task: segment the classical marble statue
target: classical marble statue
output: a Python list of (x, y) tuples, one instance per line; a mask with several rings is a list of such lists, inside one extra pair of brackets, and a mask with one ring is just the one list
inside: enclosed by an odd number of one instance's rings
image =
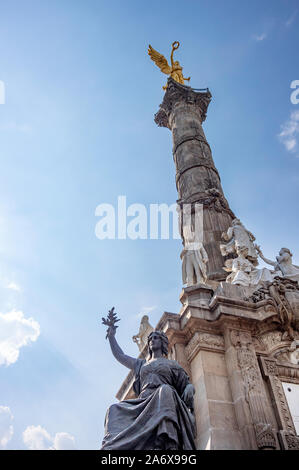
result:
[(226, 279), (226, 283), (227, 282), (238, 285), (245, 286), (252, 286), (257, 284), (262, 281), (267, 281), (272, 282), (272, 278), (271, 274), (269, 270), (265, 268), (261, 269), (257, 269), (252, 262), (248, 260), (248, 249), (244, 247), (237, 246), (236, 248), (237, 258), (227, 260), (223, 269), (226, 271), (231, 272)]
[(148, 338), (149, 358), (145, 359), (135, 359), (125, 354), (117, 343), (115, 336), (116, 329), (112, 324), (108, 329), (107, 334), (114, 357), (123, 365), (133, 371), (135, 378), (133, 386), (137, 398), (122, 401), (113, 405), (108, 409), (105, 420), (105, 434), (101, 450), (195, 450), (194, 437), (195, 427), (193, 412), (193, 397), (195, 390), (183, 368), (176, 361), (167, 359), (168, 347), (168, 338), (163, 332), (155, 331), (150, 334)]
[(279, 254), (276, 258), (276, 261), (268, 260), (270, 259), (265, 258), (259, 246), (255, 245), (256, 250), (263, 261), (270, 265), (274, 266), (274, 276), (281, 276), (286, 277), (290, 279), (299, 281), (299, 267), (292, 264), (292, 255), (291, 251), (287, 248), (281, 248)]
[(191, 224), (186, 224), (183, 228), (184, 248), (180, 256), (183, 261), (182, 264), (182, 272), (183, 284), (186, 284), (188, 286), (194, 285), (200, 283), (206, 283), (207, 279), (207, 270), (206, 266), (208, 261), (208, 256), (206, 251), (201, 241), (197, 241), (198, 236), (195, 232), (191, 230)]
[(275, 276), (271, 282), (265, 282), (255, 291), (248, 297), (245, 297), (244, 300), (256, 303), (264, 300), (271, 299), (275, 304), (278, 315), (279, 322), (284, 332), (283, 339), (287, 337), (294, 341), (295, 335), (295, 331), (299, 331), (299, 286), (298, 281), (287, 278), (288, 277)]
[(227, 276), (226, 281), (230, 283), (245, 286), (249, 286), (251, 282), (250, 275), (254, 268), (253, 264), (246, 258), (245, 254), (247, 253), (247, 249), (237, 247), (236, 251), (237, 251), (238, 256), (237, 258), (226, 260), (224, 270), (232, 273)]
[(133, 336), (132, 338), (134, 342), (138, 345), (139, 350), (142, 351), (144, 347), (147, 343), (147, 339), (149, 335), (154, 329), (150, 324), (148, 315), (144, 315), (141, 320), (141, 321), (138, 334)]
[[(149, 45), (148, 52), (150, 57), (160, 69), (164, 73), (171, 76), (177, 82), (184, 85), (184, 81), (190, 81), (190, 77), (186, 78), (183, 75), (183, 69), (178, 61), (174, 61), (173, 58), (174, 51), (179, 48), (180, 42), (176, 41), (172, 43), (171, 62), (171, 68), (169, 65), (166, 58), (161, 54), (159, 53)], [(167, 85), (162, 88), (165, 90), (167, 89)]]
[(272, 298), (276, 304), (278, 311), (280, 321), (286, 335), (294, 341), (294, 332), (293, 325), (294, 327), (295, 317), (294, 312), (288, 300), (286, 295), (287, 289), (287, 285), (284, 284), (278, 276), (277, 276), (269, 287), (269, 293)]
[(232, 225), (228, 228), (227, 232), (222, 233), (222, 238), (228, 243), (224, 244), (220, 244), (220, 249), (222, 256), (226, 256), (232, 253), (236, 254), (238, 248), (242, 249), (247, 248), (247, 259), (252, 262), (255, 267), (258, 263), (257, 259), (258, 257), (254, 243), (255, 239), (254, 235), (244, 227), (244, 226), (238, 218), (236, 218), (232, 221)]

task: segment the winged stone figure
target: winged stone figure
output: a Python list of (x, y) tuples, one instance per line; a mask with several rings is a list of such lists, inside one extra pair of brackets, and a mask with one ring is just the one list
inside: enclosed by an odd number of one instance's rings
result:
[[(176, 41), (172, 43), (171, 62), (171, 67), (168, 63), (166, 58), (161, 54), (154, 49), (149, 44), (148, 53), (150, 57), (160, 69), (164, 73), (171, 76), (177, 82), (184, 85), (184, 81), (190, 81), (190, 77), (186, 78), (183, 75), (183, 68), (178, 61), (174, 61), (173, 58), (174, 51), (179, 48), (180, 42)], [(167, 85), (162, 87), (165, 91), (167, 89)]]

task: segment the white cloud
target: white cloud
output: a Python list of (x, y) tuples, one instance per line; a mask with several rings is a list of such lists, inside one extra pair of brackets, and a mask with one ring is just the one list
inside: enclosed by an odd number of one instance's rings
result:
[(30, 133), (32, 132), (32, 128), (29, 124), (25, 123), (23, 124), (19, 124), (14, 121), (11, 121), (6, 123), (0, 124), (0, 131), (4, 131), (2, 132), (9, 131), (14, 131), (22, 133)]
[(288, 19), (285, 23), (286, 27), (290, 27), (294, 22), (296, 18), (298, 11), (297, 9)]
[(13, 282), (9, 282), (11, 283), (8, 283), (6, 287), (9, 289), (14, 290), (18, 292), (22, 291), (21, 290), (20, 286), (19, 286), (15, 283)]
[(281, 125), (281, 131), (278, 137), (285, 147), (287, 151), (294, 153), (298, 152), (298, 145), (299, 123), (299, 110), (297, 110), (292, 112), (289, 119), (285, 123)]
[(28, 426), (23, 433), (23, 440), (28, 449), (33, 450), (47, 450), (53, 447), (53, 441), (49, 433), (39, 425), (37, 426)]
[(293, 151), (291, 150), (295, 149), (296, 145), (296, 139), (290, 139), (285, 141), (285, 145), (288, 151)]
[(12, 310), (11, 312), (4, 314), (0, 312), (0, 365), (9, 365), (15, 363), (19, 356), (19, 349), (31, 342), (36, 341), (40, 333), (40, 327), (37, 321), (32, 318), (25, 318), (23, 312)]
[(257, 41), (264, 41), (262, 40), (266, 39), (267, 35), (267, 33), (263, 32), (265, 33), (263, 33), (259, 35), (257, 34), (252, 37)]
[(59, 450), (76, 450), (74, 437), (68, 433), (64, 432), (59, 432), (61, 433), (56, 433), (54, 440), (54, 449)]
[(4, 449), (11, 438), (13, 434), (13, 428), (12, 424), (13, 416), (11, 412), (9, 407), (5, 406), (0, 406), (0, 448)]
[(31, 425), (27, 427), (23, 433), (23, 440), (28, 449), (33, 450), (75, 450), (75, 440), (73, 436), (68, 433), (64, 432), (56, 433), (53, 439), (48, 432), (43, 428), (40, 425), (36, 426)]

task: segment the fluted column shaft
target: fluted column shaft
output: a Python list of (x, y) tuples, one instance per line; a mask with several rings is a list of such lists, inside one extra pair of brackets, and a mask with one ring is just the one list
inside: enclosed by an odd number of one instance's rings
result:
[(155, 122), (160, 126), (170, 128), (173, 138), (173, 156), (176, 169), (176, 185), (178, 193), (178, 203), (182, 206), (187, 203), (203, 203), (203, 229), (202, 240), (209, 259), (207, 267), (208, 278), (218, 280), (225, 279), (227, 273), (222, 269), (224, 262), (219, 246), (222, 232), (227, 231), (234, 216), (224, 196), (218, 172), (213, 160), (211, 150), (204, 133), (202, 123), (205, 119), (207, 110), (211, 97), (209, 90), (202, 92), (197, 92), (188, 87), (179, 84), (170, 78), (168, 84), (163, 101), (158, 112), (155, 116)]

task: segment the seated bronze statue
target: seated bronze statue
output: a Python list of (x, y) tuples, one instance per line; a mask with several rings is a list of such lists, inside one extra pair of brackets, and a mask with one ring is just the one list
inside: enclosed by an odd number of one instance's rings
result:
[(125, 366), (134, 371), (135, 377), (133, 388), (138, 398), (125, 400), (110, 406), (107, 412), (105, 420), (105, 434), (102, 445), (102, 450), (194, 450), (195, 421), (193, 414), (193, 397), (195, 390), (183, 368), (176, 361), (167, 359), (168, 349), (168, 338), (163, 332), (157, 331), (152, 332), (148, 338), (148, 346), (149, 356), (147, 360), (129, 357), (122, 351), (115, 338), (116, 327), (113, 325), (108, 328), (107, 336), (109, 340), (112, 352), (116, 359)]

